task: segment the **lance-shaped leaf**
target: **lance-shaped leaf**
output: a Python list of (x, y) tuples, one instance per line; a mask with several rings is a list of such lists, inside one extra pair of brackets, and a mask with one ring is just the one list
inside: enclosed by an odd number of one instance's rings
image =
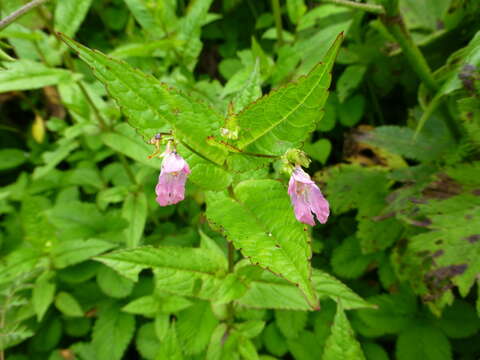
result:
[(227, 264), (226, 259), (214, 250), (198, 248), (164, 247), (159, 248), (143, 247), (115, 252), (95, 258), (133, 281), (138, 281), (138, 274), (144, 269), (154, 269), (156, 289), (184, 296), (194, 296), (204, 299), (214, 299), (221, 290), (222, 276), (226, 274)]
[(160, 82), (153, 77), (142, 73), (123, 61), (113, 59), (97, 51), (92, 50), (59, 33), (62, 40), (75, 51), (92, 69), (95, 75), (106, 87), (110, 94), (117, 102), (128, 119), (130, 124), (146, 137), (151, 137), (160, 130), (173, 127), (176, 137), (203, 156), (216, 163), (222, 164), (226, 156), (226, 150), (207, 144), (206, 140), (212, 133), (216, 133), (223, 122), (223, 117), (204, 103), (199, 103), (176, 90)]
[[(266, 309), (310, 310), (311, 308), (297, 287), (267, 271), (260, 270), (252, 266), (245, 266), (237, 270), (237, 275), (247, 284), (248, 290), (236, 301), (240, 304), (251, 308)], [(321, 299), (328, 297), (337, 302), (341, 301), (345, 309), (357, 309), (374, 307), (359, 296), (340, 281), (326, 273), (317, 269), (313, 269), (312, 280), (318, 296)]]
[(324, 62), (317, 65), (309, 74), (286, 86), (282, 87), (248, 106), (245, 110), (238, 114), (237, 121), (240, 128), (238, 141), (235, 145), (240, 149), (245, 149), (251, 152), (281, 155), (289, 148), (297, 146), (306, 139), (309, 133), (315, 129), (316, 123), (322, 116), (322, 110), (326, 101), (331, 80), (331, 69), (343, 39), (342, 33), (336, 39), (324, 58)]
[(231, 242), (253, 263), (270, 270), (295, 284), (301, 289), (312, 308), (318, 307), (318, 300), (311, 279), (311, 266), (309, 261), (311, 257), (310, 238), (303, 225), (296, 220), (285, 188), (279, 182), (272, 180), (248, 180), (239, 184), (234, 191), (235, 198), (230, 197), (223, 193), (210, 193), (207, 198), (207, 216), (211, 222), (220, 227)]

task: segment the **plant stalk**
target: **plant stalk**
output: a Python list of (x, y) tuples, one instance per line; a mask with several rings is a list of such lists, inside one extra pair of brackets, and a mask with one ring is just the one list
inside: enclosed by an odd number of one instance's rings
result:
[(277, 41), (279, 45), (283, 45), (283, 35), (282, 31), (283, 25), (282, 27), (281, 10), (279, 0), (271, 0), (272, 8), (274, 15), (276, 28), (277, 36)]
[(6, 27), (22, 16), (24, 15), (31, 10), (50, 0), (32, 0), (32, 1), (26, 4), (6, 17), (4, 19), (0, 20), (0, 30), (4, 29)]

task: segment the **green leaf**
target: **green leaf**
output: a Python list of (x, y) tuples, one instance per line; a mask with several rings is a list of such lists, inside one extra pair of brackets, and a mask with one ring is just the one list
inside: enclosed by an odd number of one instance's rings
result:
[(246, 149), (248, 152), (281, 155), (289, 148), (298, 146), (315, 128), (320, 117), (319, 112), (323, 107), (328, 96), (328, 89), (330, 85), (331, 78), (330, 74), (337, 52), (344, 37), (340, 34), (324, 58), (324, 62), (319, 64), (306, 76), (301, 78), (297, 81), (275, 91), (253, 103), (240, 113), (237, 118), (240, 129), (238, 141), (235, 145), (240, 149)]
[(114, 298), (123, 298), (128, 296), (132, 292), (134, 284), (132, 280), (126, 278), (120, 275), (109, 267), (104, 266), (97, 272), (97, 282), (101, 290), (107, 295)]
[(200, 301), (179, 313), (177, 317), (177, 336), (184, 352), (188, 355), (198, 354), (205, 350), (210, 340), (212, 334), (218, 323), (211, 309), (210, 302)]
[(363, 255), (360, 248), (359, 240), (355, 236), (351, 236), (343, 240), (344, 241), (339, 246), (334, 249), (331, 259), (333, 270), (336, 275), (346, 278), (352, 278), (352, 279), (360, 277), (367, 269), (370, 264), (377, 258), (376, 254)]
[(322, 359), (327, 360), (347, 359), (356, 360), (365, 360), (365, 358), (359, 343), (355, 338), (354, 333), (340, 303), (337, 306), (337, 311), (331, 331), (331, 334), (326, 343)]
[(55, 8), (54, 19), (54, 27), (55, 31), (61, 32), (70, 37), (74, 35), (77, 31), (84, 19), (90, 7), (92, 0), (63, 0), (58, 2)]
[(366, 343), (362, 343), (362, 348), (365, 355), (366, 360), (389, 360), (389, 358), (388, 354), (383, 348), (383, 347), (375, 343), (368, 342)]
[(286, 338), (296, 338), (305, 327), (306, 325), (308, 313), (302, 311), (276, 310), (275, 313), (275, 320), (278, 327), (282, 333)]
[(236, 324), (235, 327), (239, 333), (243, 336), (247, 338), (255, 338), (261, 333), (265, 326), (265, 321), (259, 320), (250, 320), (245, 322)]
[(38, 196), (25, 196), (22, 202), (20, 213), (25, 240), (29, 243), (39, 248), (52, 246), (56, 239), (55, 228), (49, 220), (46, 211), (51, 205), (49, 200), (46, 198)]
[(68, 316), (75, 317), (80, 317), (84, 315), (84, 312), (81, 307), (77, 300), (70, 294), (62, 291), (62, 292), (58, 293), (55, 299), (55, 306), (64, 314)]
[(337, 82), (337, 86), (336, 88), (339, 101), (342, 103), (356, 90), (362, 81), (368, 67), (364, 65), (349, 65), (340, 76)]
[(153, 316), (158, 312), (159, 305), (157, 299), (153, 296), (144, 296), (134, 300), (130, 302), (122, 308), (122, 311), (132, 314), (148, 316), (148, 317)]
[(233, 106), (236, 113), (240, 112), (243, 109), (250, 103), (261, 97), (262, 93), (261, 88), (261, 83), (260, 62), (258, 57), (251, 73), (244, 85), (242, 89), (238, 92), (232, 100)]
[(42, 155), (45, 165), (41, 166), (37, 166), (33, 172), (33, 179), (36, 180), (41, 178), (48, 174), (52, 170), (61, 162), (70, 155), (71, 152), (78, 148), (79, 144), (77, 141), (73, 141), (67, 138), (62, 138), (57, 144), (57, 148), (51, 151), (44, 152)]
[(92, 336), (92, 344), (98, 359), (103, 359), (120, 360), (124, 353), (134, 334), (135, 328), (135, 319), (133, 315), (126, 314), (120, 311), (120, 308), (114, 304), (110, 304), (109, 306), (105, 306), (100, 312), (99, 316), (95, 323)]
[(414, 140), (414, 130), (406, 127), (393, 126), (389, 126), (376, 127), (373, 131), (365, 133), (357, 139), (368, 144), (380, 147), (396, 154), (412, 159), (423, 161), (433, 161), (438, 159), (448, 152), (452, 150), (452, 144), (450, 139), (436, 136), (430, 136), (420, 132)]
[(294, 339), (287, 339), (287, 344), (289, 349), (293, 356), (297, 360), (316, 360), (321, 358), (322, 348), (318, 346), (318, 341), (314, 333), (310, 331), (302, 331), (298, 337)]
[(129, 226), (125, 230), (125, 234), (127, 247), (134, 247), (138, 246), (142, 239), (144, 228), (146, 223), (148, 210), (147, 205), (147, 199), (144, 192), (137, 192), (137, 193), (128, 194), (122, 208), (122, 216), (129, 222)]
[(12, 347), (33, 336), (34, 332), (25, 326), (21, 325), (13, 327), (6, 327), (2, 330), (2, 334), (0, 344), (0, 351), (3, 351), (8, 348)]
[(32, 295), (32, 300), (34, 309), (37, 316), (37, 320), (40, 322), (48, 309), (53, 300), (55, 293), (56, 288), (56, 284), (52, 280), (53, 272), (45, 272), (36, 279)]
[(435, 322), (445, 333), (449, 338), (465, 338), (474, 335), (480, 329), (480, 320), (476, 314), (475, 308), (465, 301), (457, 299), (451, 306), (448, 306), (443, 310), (442, 317)]
[(176, 330), (176, 326), (174, 322), (169, 326), (170, 327), (160, 347), (159, 352), (155, 360), (171, 359), (172, 360), (184, 360), (182, 349), (178, 340)]
[(80, 263), (109, 250), (117, 246), (116, 245), (106, 241), (97, 239), (91, 239), (87, 240), (63, 241), (55, 244), (52, 250), (52, 260), (55, 267), (60, 269)]
[(159, 30), (155, 18), (155, 14), (148, 6), (145, 0), (124, 0), (129, 9), (137, 22), (142, 26), (142, 28), (148, 32), (154, 33), (157, 30)]
[(407, 329), (397, 338), (396, 349), (396, 359), (401, 360), (449, 360), (453, 359), (450, 344), (447, 338), (442, 332), (441, 330), (431, 326), (420, 324)]
[(154, 360), (161, 346), (160, 342), (155, 332), (155, 327), (153, 322), (148, 322), (150, 323), (143, 324), (138, 330), (136, 337), (136, 346), (138, 350), (142, 357), (148, 360)]
[[(480, 264), (478, 260), (480, 251), (480, 242), (478, 241), (480, 233), (480, 197), (467, 193), (441, 200), (429, 200), (427, 204), (420, 205), (420, 211), (432, 222), (429, 226), (430, 231), (422, 233), (411, 238), (406, 256), (410, 256), (412, 260), (421, 260), (421, 254), (426, 251), (431, 255), (435, 254), (435, 261), (431, 266), (427, 267), (426, 278), (432, 285), (432, 292), (441, 291), (442, 284), (451, 282), (458, 287), (461, 295), (465, 297), (475, 283), (477, 278), (476, 274), (480, 273)], [(425, 265), (418, 270), (425, 272)], [(472, 166), (471, 170), (478, 169), (478, 164), (476, 168)], [(478, 182), (478, 177), (471, 179)], [(471, 165), (463, 165), (468, 167)]]
[(348, 310), (353, 309), (368, 308), (375, 307), (373, 305), (363, 299), (340, 281), (327, 273), (317, 269), (314, 269), (312, 279), (317, 293), (321, 299), (326, 296), (337, 302), (341, 302), (344, 309)]
[(168, 124), (174, 128), (177, 139), (184, 142), (203, 156), (218, 164), (223, 164), (227, 153), (220, 148), (208, 145), (205, 139), (219, 129), (222, 122), (222, 116), (203, 103), (199, 103), (162, 83), (151, 76), (143, 74), (126, 63), (112, 59), (97, 51), (93, 51), (62, 35), (62, 40), (80, 55), (79, 56), (94, 70), (95, 76), (105, 85), (110, 94), (117, 102), (129, 120), (130, 125), (137, 129), (144, 136), (151, 137)]
[(362, 118), (364, 114), (365, 106), (365, 98), (362, 94), (358, 94), (346, 100), (341, 106), (340, 105), (337, 109), (338, 116), (341, 124), (347, 127), (352, 127), (356, 125)]
[(290, 20), (293, 24), (297, 24), (299, 20), (303, 15), (306, 12), (307, 8), (304, 2), (304, 0), (287, 0), (287, 13), (290, 19)]
[(313, 143), (308, 143), (304, 145), (304, 150), (311, 158), (316, 160), (320, 162), (321, 164), (325, 164), (331, 152), (332, 147), (331, 142), (327, 139), (321, 139)]
[(5, 148), (0, 150), (0, 170), (5, 170), (17, 167), (21, 165), (27, 161), (27, 153), (19, 149), (13, 148)]
[(67, 70), (51, 68), (39, 63), (28, 60), (19, 60), (9, 63), (4, 63), (5, 70), (0, 71), (0, 93), (4, 92), (15, 91), (38, 89), (46, 86), (55, 85), (62, 81), (72, 81), (72, 74)]
[(142, 269), (150, 268), (154, 269), (156, 288), (167, 292), (184, 296), (195, 296), (204, 299), (216, 298), (221, 288), (222, 280), (216, 275), (226, 271), (226, 259), (216, 252), (208, 249), (169, 247), (159, 247), (161, 248), (145, 247), (115, 252), (96, 258), (128, 278), (134, 281), (138, 281), (138, 274)]
[(154, 147), (152, 145), (148, 145), (127, 123), (120, 123), (115, 127), (115, 131), (111, 132), (102, 132), (101, 137), (103, 143), (115, 151), (119, 152), (147, 166), (160, 170), (161, 164), (161, 160), (156, 157), (149, 159), (148, 156), (154, 151)]
[(259, 360), (259, 358), (257, 350), (255, 346), (251, 340), (243, 337), (240, 337), (238, 345), (238, 351), (239, 353), (244, 359), (249, 360)]
[(390, 334), (399, 333), (408, 327), (414, 320), (416, 309), (416, 299), (408, 290), (403, 292), (389, 295), (385, 294), (378, 295), (368, 298), (369, 302), (376, 305), (378, 309), (360, 309), (355, 314), (371, 329), (368, 335), (370, 336), (374, 335), (378, 336), (386, 334)]
[(266, 328), (263, 334), (263, 339), (265, 346), (269, 353), (281, 357), (287, 353), (288, 349), (286, 344), (286, 340), (283, 336), (274, 322), (271, 322)]
[(286, 189), (278, 181), (268, 180), (249, 180), (241, 183), (234, 190), (235, 199), (221, 193), (209, 193), (207, 199), (207, 216), (209, 220), (218, 226), (222, 227), (224, 233), (244, 255), (249, 258), (252, 263), (257, 264), (273, 272), (298, 285), (313, 308), (318, 307), (318, 301), (311, 282), (311, 268), (309, 260), (311, 256), (310, 239), (302, 224), (297, 221), (294, 215)]

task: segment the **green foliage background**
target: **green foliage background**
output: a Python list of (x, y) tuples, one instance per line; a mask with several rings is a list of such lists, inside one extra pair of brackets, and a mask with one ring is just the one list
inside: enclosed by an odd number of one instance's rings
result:
[[(154, 360), (324, 359), (472, 360), (480, 358), (480, 44), (480, 2), (473, 0), (50, 0), (0, 30), (0, 359), (99, 360), (141, 359)], [(296, 221), (287, 193), (288, 178), (282, 171), (281, 157), (291, 148), (303, 149), (313, 161), (308, 170), (329, 200), (332, 214), (327, 224), (311, 228)], [(191, 166), (185, 201), (171, 207), (157, 206), (154, 190), (162, 160), (148, 157), (155, 149), (148, 141), (155, 133), (174, 131), (180, 153)], [(0, 20), (29, 1), (1, 0)]]

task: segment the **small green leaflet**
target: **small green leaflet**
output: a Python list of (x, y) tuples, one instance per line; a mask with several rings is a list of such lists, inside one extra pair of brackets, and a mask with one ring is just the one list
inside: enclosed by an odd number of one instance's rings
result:
[(322, 360), (335, 360), (339, 359), (360, 360), (365, 360), (365, 358), (359, 343), (355, 338), (354, 333), (351, 327), (340, 302), (337, 305), (337, 312), (335, 316), (334, 323), (331, 330), (331, 334), (326, 343)]

